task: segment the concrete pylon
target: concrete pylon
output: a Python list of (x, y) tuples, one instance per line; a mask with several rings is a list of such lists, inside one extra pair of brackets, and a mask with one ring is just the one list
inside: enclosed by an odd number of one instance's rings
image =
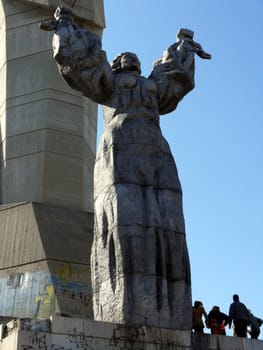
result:
[(0, 316), (15, 317), (36, 317), (45, 318), (52, 314), (63, 314), (68, 316), (87, 317), (91, 312), (90, 297), (91, 293), (89, 271), (89, 251), (92, 239), (93, 223), (93, 171), (96, 147), (97, 119), (97, 105), (69, 88), (60, 76), (52, 56), (52, 33), (39, 31), (39, 23), (45, 19), (52, 17), (57, 6), (61, 5), (70, 6), (74, 4), (73, 11), (77, 19), (91, 31), (101, 34), (104, 27), (103, 0), (76, 1), (46, 0), (1, 0), (0, 5), (0, 107), (1, 148), (0, 189), (0, 287), (2, 299), (0, 303)]

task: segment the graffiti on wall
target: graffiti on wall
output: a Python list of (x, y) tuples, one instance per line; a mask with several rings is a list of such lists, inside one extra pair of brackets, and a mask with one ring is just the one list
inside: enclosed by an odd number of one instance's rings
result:
[(61, 337), (58, 342), (61, 344), (57, 345), (54, 343), (50, 344), (50, 340), (47, 336), (40, 333), (36, 333), (32, 336), (31, 336), (26, 344), (21, 344), (21, 350), (94, 350), (93, 346), (94, 340), (93, 336), (87, 336), (80, 332), (80, 333), (73, 331)]
[[(91, 335), (84, 334), (83, 332), (76, 329), (70, 330), (66, 334), (56, 335), (52, 337), (50, 333), (48, 338), (44, 333), (35, 333), (25, 341), (19, 350), (95, 350), (99, 348), (101, 349), (122, 350), (143, 350), (146, 348), (145, 344), (151, 344), (151, 349), (158, 350), (177, 350), (178, 348), (183, 349), (184, 347), (180, 342), (170, 339), (168, 335), (162, 334), (159, 332), (152, 332), (150, 337), (146, 335), (144, 327), (139, 326), (127, 327), (118, 325), (113, 331), (112, 337), (110, 339), (101, 337), (97, 338)], [(92, 328), (89, 332), (92, 333)]]
[(59, 265), (55, 272), (51, 274), (48, 270), (44, 270), (29, 272), (11, 272), (6, 276), (0, 276), (0, 286), (1, 294), (0, 307), (3, 315), (20, 317), (43, 318), (48, 318), (53, 314), (60, 314), (65, 316), (78, 317), (92, 317), (92, 291), (90, 285), (84, 280), (87, 280), (87, 270), (79, 271), (75, 268), (75, 272), (72, 265), (67, 263)]
[(21, 345), (21, 349), (24, 350), (36, 350), (34, 349), (43, 350), (47, 350), (46, 334), (37, 333), (35, 335), (31, 337), (29, 343), (31, 344), (29, 345)]

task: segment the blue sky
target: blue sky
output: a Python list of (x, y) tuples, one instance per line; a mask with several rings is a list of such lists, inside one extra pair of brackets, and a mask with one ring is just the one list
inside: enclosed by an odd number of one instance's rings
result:
[[(164, 137), (168, 140), (177, 165), (183, 190), (184, 210), (188, 246), (191, 264), (193, 300), (202, 300), (207, 311), (214, 305), (219, 305), (222, 311), (227, 313), (234, 293), (238, 293), (241, 299), (256, 316), (263, 318), (263, 286), (262, 271), (263, 225), (262, 221), (263, 207), (263, 59), (263, 43), (262, 39), (263, 27), (263, 0), (240, 1), (232, 0), (183, 0), (135, 0), (131, 1), (117, 0), (105, 0), (106, 28), (103, 35), (103, 47), (107, 52), (109, 62), (121, 51), (131, 51), (137, 53), (142, 65), (142, 75), (146, 76), (150, 74), (153, 61), (158, 58), (167, 47), (176, 40), (176, 32), (181, 27), (192, 29), (195, 33), (195, 40), (201, 44), (205, 50), (212, 54), (212, 61), (196, 58), (196, 88), (182, 100), (176, 111), (161, 117), (161, 126)], [(99, 134), (101, 133), (102, 125), (100, 112), (99, 125)]]

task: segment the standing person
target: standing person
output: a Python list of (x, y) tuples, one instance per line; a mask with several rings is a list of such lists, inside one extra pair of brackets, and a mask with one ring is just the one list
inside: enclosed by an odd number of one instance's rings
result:
[(262, 324), (263, 320), (253, 315), (249, 309), (249, 326), (250, 330), (248, 331), (249, 335), (250, 333), (251, 339), (258, 339), (258, 337), (260, 333), (260, 328)]
[(219, 306), (214, 306), (208, 315), (208, 321), (207, 325), (211, 330), (211, 334), (217, 334), (226, 335), (225, 328), (226, 325), (228, 324), (229, 318), (226, 314), (221, 312)]
[(204, 315), (206, 324), (207, 322), (207, 314), (203, 305), (201, 301), (195, 301), (194, 305), (192, 308), (192, 327), (195, 332), (199, 332), (203, 333), (204, 326), (203, 317)]
[(233, 302), (230, 306), (229, 311), (229, 328), (231, 328), (232, 320), (233, 320), (235, 331), (236, 336), (241, 337), (247, 337), (247, 327), (249, 323), (249, 313), (247, 308), (244, 304), (239, 301), (239, 297), (236, 293), (233, 296)]

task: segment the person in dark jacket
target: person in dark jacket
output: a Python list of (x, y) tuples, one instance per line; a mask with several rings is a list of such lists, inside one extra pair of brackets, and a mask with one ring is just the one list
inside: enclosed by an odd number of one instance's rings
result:
[(258, 337), (260, 333), (260, 328), (262, 324), (263, 320), (262, 319), (257, 317), (252, 314), (250, 310), (248, 310), (249, 312), (249, 328), (248, 332), (250, 335), (252, 340), (253, 339), (258, 339)]
[(239, 301), (239, 297), (236, 293), (233, 296), (233, 302), (230, 306), (229, 311), (229, 328), (231, 328), (232, 320), (233, 320), (235, 332), (235, 335), (239, 337), (247, 337), (247, 327), (249, 323), (249, 313), (247, 308), (244, 304)]
[(219, 306), (214, 306), (208, 315), (208, 322), (207, 327), (211, 329), (211, 334), (215, 334), (226, 335), (225, 326), (228, 324), (229, 318), (225, 313), (221, 312)]

